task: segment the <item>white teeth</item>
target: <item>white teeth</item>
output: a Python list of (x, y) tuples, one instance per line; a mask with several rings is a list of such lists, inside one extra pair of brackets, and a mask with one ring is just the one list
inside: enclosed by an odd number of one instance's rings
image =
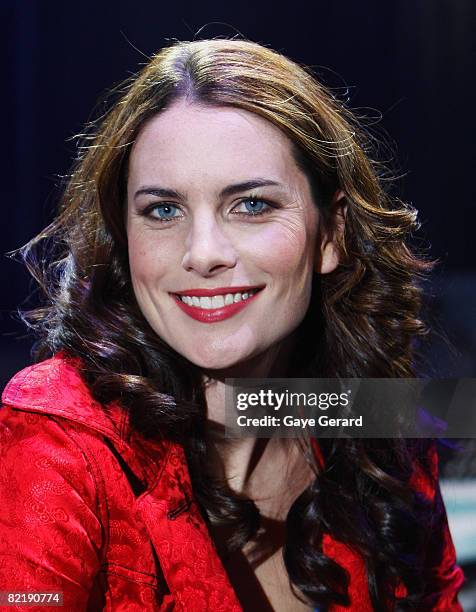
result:
[(210, 297), (200, 297), (200, 308), (205, 309), (211, 309), (212, 307), (212, 301)]
[(179, 296), (184, 303), (190, 306), (199, 307), (205, 309), (213, 309), (220, 308), (226, 305), (230, 305), (247, 299), (256, 293), (257, 293), (258, 289), (254, 289), (248, 292), (222, 295), (218, 295), (211, 297), (183, 296)]
[(212, 308), (219, 308), (224, 306), (224, 299), (223, 295), (220, 295), (212, 297)]

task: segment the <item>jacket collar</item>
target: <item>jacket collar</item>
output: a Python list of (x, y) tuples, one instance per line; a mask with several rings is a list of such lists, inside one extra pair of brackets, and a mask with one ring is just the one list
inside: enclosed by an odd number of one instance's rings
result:
[(81, 362), (79, 358), (70, 358), (61, 352), (51, 358), (23, 369), (12, 378), (4, 389), (2, 396), (2, 403), (16, 409), (62, 417), (87, 426), (117, 440), (125, 440), (129, 434), (129, 421), (127, 413), (119, 404), (113, 403), (105, 406), (94, 400), (88, 388), (81, 378), (80, 373)]

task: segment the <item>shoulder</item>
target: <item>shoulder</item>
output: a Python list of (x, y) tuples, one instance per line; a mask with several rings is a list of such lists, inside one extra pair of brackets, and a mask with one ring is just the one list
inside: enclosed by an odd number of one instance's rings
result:
[(97, 494), (94, 474), (91, 463), (92, 453), (90, 449), (99, 444), (99, 440), (92, 429), (84, 424), (88, 415), (92, 416), (94, 409), (93, 400), (78, 373), (78, 364), (59, 355), (45, 361), (28, 367), (15, 374), (3, 391), (0, 412), (0, 464), (2, 479), (17, 484), (12, 488), (22, 492), (43, 490), (65, 490), (68, 486), (77, 489), (80, 496), (94, 506)]
[[(170, 449), (170, 443), (164, 439), (155, 443), (149, 443), (131, 430), (127, 411), (118, 403), (104, 405), (96, 401), (81, 376), (81, 360), (59, 353), (51, 358), (28, 367), (14, 375), (3, 391), (0, 412), (0, 438), (2, 446), (2, 465), (7, 461), (16, 463), (21, 453), (23, 463), (32, 452), (41, 464), (52, 466), (53, 458), (60, 458), (64, 465), (73, 463), (91, 473), (102, 474), (107, 466), (111, 467), (125, 461), (138, 475), (147, 472), (152, 479), (152, 472), (160, 472)], [(67, 452), (68, 461), (64, 456)]]
[[(61, 352), (51, 358), (25, 368), (13, 376), (6, 386), (2, 394), (2, 408), (0, 412), (0, 419), (23, 418), (25, 423), (31, 423), (33, 419), (36, 423), (44, 421), (40, 416), (61, 420), (65, 426), (79, 425), (112, 438), (122, 439), (126, 436), (127, 414), (118, 404), (102, 405), (93, 398), (90, 391), (81, 376), (81, 359), (68, 357)], [(17, 412), (28, 413), (29, 416), (20, 417)]]

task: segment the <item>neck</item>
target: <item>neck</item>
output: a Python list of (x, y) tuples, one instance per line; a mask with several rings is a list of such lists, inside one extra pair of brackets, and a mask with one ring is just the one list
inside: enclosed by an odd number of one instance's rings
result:
[(212, 469), (216, 474), (225, 479), (232, 490), (238, 493), (243, 493), (254, 497), (253, 490), (262, 485), (263, 474), (267, 474), (271, 465), (275, 471), (277, 464), (283, 465), (287, 461), (290, 446), (294, 447), (293, 440), (285, 439), (266, 439), (252, 438), (232, 439), (224, 437), (225, 407), (225, 395), (228, 384), (226, 378), (274, 378), (285, 377), (288, 372), (290, 358), (296, 342), (295, 334), (291, 334), (287, 339), (266, 353), (231, 367), (219, 370), (204, 370), (205, 394), (207, 406), (207, 436), (209, 451), (209, 458)]
[(205, 394), (207, 405), (207, 418), (209, 422), (223, 425), (225, 421), (225, 393), (227, 385), (226, 379), (241, 378), (277, 378), (284, 377), (288, 374), (291, 355), (296, 345), (297, 333), (293, 333), (276, 346), (261, 354), (227, 368), (210, 370), (202, 369), (205, 386)]

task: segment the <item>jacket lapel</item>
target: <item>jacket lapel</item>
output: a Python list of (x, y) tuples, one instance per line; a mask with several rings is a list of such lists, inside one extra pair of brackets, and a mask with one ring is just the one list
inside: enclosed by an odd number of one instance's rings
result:
[(158, 556), (161, 568), (175, 601), (177, 610), (184, 611), (205, 612), (211, 610), (215, 612), (242, 612), (242, 608), (225, 571), (204, 521), (194, 500), (183, 447), (172, 443), (164, 469), (154, 488), (143, 493), (137, 500), (137, 504)]

